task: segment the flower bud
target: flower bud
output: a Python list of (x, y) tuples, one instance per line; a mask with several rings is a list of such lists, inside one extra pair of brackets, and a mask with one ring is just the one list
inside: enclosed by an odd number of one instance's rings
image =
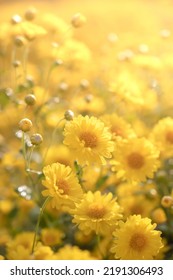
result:
[(167, 218), (165, 213), (163, 209), (162, 208), (158, 208), (154, 210), (153, 210), (152, 214), (151, 212), (152, 220), (158, 224), (163, 223), (167, 221)]
[(165, 208), (171, 208), (169, 207), (173, 206), (173, 198), (170, 196), (163, 196), (161, 200), (161, 205)]
[(68, 121), (69, 121), (73, 120), (74, 116), (74, 115), (73, 111), (69, 110), (67, 110), (64, 114), (64, 118)]
[(31, 120), (28, 119), (28, 118), (24, 118), (20, 120), (19, 125), (19, 129), (23, 131), (24, 132), (30, 131), (31, 127), (32, 129), (32, 124)]
[(41, 134), (35, 133), (37, 134), (33, 134), (30, 138), (32, 145), (38, 145), (42, 143), (43, 142), (43, 138)]
[(16, 68), (20, 66), (21, 64), (22, 63), (18, 60), (14, 60), (13, 63), (13, 67)]
[(27, 11), (26, 9), (25, 15), (25, 19), (29, 21), (33, 20), (35, 18), (37, 11), (34, 7), (29, 8)]
[(36, 99), (35, 95), (31, 94), (27, 94), (29, 95), (26, 95), (25, 99), (25, 103), (30, 106), (32, 106), (36, 103)]
[(77, 13), (74, 15), (73, 16), (71, 20), (71, 23), (73, 27), (78, 28), (82, 26), (86, 21), (86, 19), (81, 13)]
[(24, 46), (26, 42), (25, 38), (22, 36), (16, 36), (14, 39), (15, 46), (20, 47)]
[(13, 24), (17, 24), (21, 22), (22, 20), (21, 16), (20, 16), (16, 14), (17, 15), (13, 15), (11, 19), (11, 23)]
[(80, 82), (80, 87), (83, 89), (88, 89), (89, 85), (90, 85), (88, 80), (84, 79), (83, 78)]

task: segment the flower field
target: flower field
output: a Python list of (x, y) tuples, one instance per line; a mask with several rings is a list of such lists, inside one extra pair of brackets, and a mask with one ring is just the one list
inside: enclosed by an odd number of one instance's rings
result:
[(173, 260), (173, 76), (173, 34), (172, 1), (116, 0), (83, 0), (21, 1), (1, 1), (2, 16), (0, 20), (0, 207), (0, 260)]

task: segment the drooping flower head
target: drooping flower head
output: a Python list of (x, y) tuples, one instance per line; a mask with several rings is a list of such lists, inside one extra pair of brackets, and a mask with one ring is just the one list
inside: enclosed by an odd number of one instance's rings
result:
[(73, 153), (75, 159), (81, 164), (97, 163), (101, 164), (105, 164), (106, 162), (105, 158), (111, 158), (111, 153), (114, 149), (114, 145), (111, 139), (111, 133), (109, 132), (107, 127), (105, 127), (104, 123), (95, 117), (83, 116), (79, 115), (79, 116), (75, 118), (70, 122), (65, 125), (64, 134), (65, 138), (63, 143), (70, 148)]
[(112, 232), (116, 226), (118, 220), (122, 218), (122, 213), (121, 215), (122, 210), (119, 205), (113, 197), (112, 193), (110, 193), (102, 195), (99, 191), (95, 191), (97, 192), (93, 193), (90, 191), (85, 194), (84, 194), (83, 198), (80, 203), (76, 204), (76, 208), (74, 209), (72, 213), (74, 217), (73, 222), (79, 225), (79, 228), (87, 234), (93, 231), (97, 234), (108, 234)]
[(54, 163), (52, 164), (47, 166), (43, 168), (43, 172), (46, 178), (42, 181), (43, 185), (48, 189), (42, 191), (42, 195), (45, 196), (49, 196), (53, 199), (51, 199), (51, 204), (53, 208), (57, 208), (58, 209), (62, 207), (74, 207), (74, 203), (78, 201), (81, 197), (83, 193), (80, 185), (77, 178), (70, 167), (59, 163)]
[(113, 234), (114, 237), (113, 246), (111, 249), (111, 253), (115, 253), (115, 257), (122, 260), (149, 260), (154, 258), (158, 254), (159, 250), (163, 247), (162, 240), (160, 236), (161, 232), (156, 230), (156, 224), (152, 224), (150, 218), (143, 218), (139, 215), (134, 215), (128, 217), (126, 222), (119, 221), (119, 227)]

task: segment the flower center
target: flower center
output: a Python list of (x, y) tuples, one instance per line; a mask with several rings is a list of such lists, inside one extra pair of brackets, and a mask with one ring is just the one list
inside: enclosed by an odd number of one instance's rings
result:
[(84, 143), (84, 145), (85, 147), (94, 148), (96, 147), (98, 142), (97, 139), (96, 135), (94, 133), (88, 132), (85, 132), (81, 133), (81, 134), (79, 138), (81, 142), (82, 140)]
[(173, 131), (168, 131), (166, 134), (166, 140), (171, 144), (173, 144)]
[(137, 214), (135, 215), (139, 214), (142, 214), (143, 213), (143, 209), (142, 205), (134, 205), (129, 209), (131, 210), (131, 214)]
[(58, 180), (56, 183), (56, 184), (58, 187), (59, 192), (62, 194), (66, 194), (66, 196), (69, 192), (69, 186), (66, 181), (61, 179), (62, 180)]
[(51, 235), (46, 235), (45, 237), (45, 241), (47, 244), (48, 245), (53, 245), (56, 241), (56, 240), (55, 236)]
[(144, 235), (142, 234), (135, 234), (131, 237), (130, 242), (130, 247), (135, 250), (138, 251), (140, 251), (145, 247), (146, 243), (146, 239)]
[(112, 126), (111, 131), (113, 133), (117, 136), (119, 136), (123, 137), (124, 135), (122, 134), (124, 134), (122, 130), (117, 126), (113, 125), (115, 126)]
[(95, 203), (94, 203), (90, 205), (87, 213), (90, 218), (98, 219), (103, 218), (103, 217), (105, 213), (105, 208), (101, 205), (99, 205)]
[(134, 152), (130, 154), (127, 158), (128, 165), (133, 169), (140, 169), (144, 164), (144, 157), (140, 154), (136, 152)]

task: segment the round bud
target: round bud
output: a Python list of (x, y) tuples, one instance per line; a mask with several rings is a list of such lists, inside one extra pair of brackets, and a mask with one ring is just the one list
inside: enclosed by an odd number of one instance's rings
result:
[(152, 218), (152, 220), (158, 224), (163, 223), (167, 221), (167, 218), (165, 213), (163, 209), (161, 208), (156, 208), (158, 209), (154, 209), (151, 214)]
[(73, 27), (78, 28), (82, 26), (84, 26), (82, 25), (86, 22), (86, 18), (81, 13), (77, 13), (74, 15), (73, 16), (71, 20), (71, 23)]
[(33, 134), (30, 138), (32, 145), (38, 145), (42, 143), (43, 142), (43, 138), (41, 134), (35, 133), (37, 134)]
[(67, 83), (63, 82), (62, 81), (59, 85), (59, 89), (63, 92), (67, 91), (69, 86), (68, 85)]
[(171, 208), (169, 207), (173, 206), (173, 198), (170, 196), (163, 196), (161, 200), (161, 205), (165, 208)]
[(24, 118), (20, 120), (19, 125), (19, 129), (23, 131), (24, 132), (30, 131), (31, 127), (32, 129), (32, 124), (31, 120), (28, 119), (28, 118)]
[(17, 24), (21, 22), (22, 20), (22, 18), (18, 15), (13, 15), (11, 19), (11, 23), (13, 24)]
[(24, 37), (22, 36), (16, 36), (14, 39), (14, 43), (17, 47), (21, 47), (25, 45), (26, 41)]
[(84, 79), (83, 78), (80, 82), (80, 87), (83, 89), (87, 89), (89, 86), (90, 85), (88, 80)]
[(58, 59), (54, 61), (54, 65), (57, 66), (61, 66), (63, 63), (64, 62), (60, 59)]
[(13, 62), (13, 66), (16, 68), (20, 66), (21, 64), (22, 63), (18, 60), (14, 60)]
[(118, 36), (114, 33), (109, 33), (107, 38), (110, 43), (116, 43), (118, 40)]
[(26, 95), (25, 99), (25, 103), (30, 106), (32, 106), (36, 103), (36, 99), (35, 95), (31, 94), (27, 94), (29, 95)]
[(5, 91), (6, 96), (11, 97), (14, 93), (12, 88), (6, 88)]
[(33, 20), (35, 18), (37, 11), (34, 7), (29, 8), (27, 11), (26, 9), (25, 15), (25, 19), (29, 21)]
[(64, 114), (64, 118), (68, 121), (69, 121), (73, 120), (74, 116), (74, 115), (73, 111), (69, 110), (67, 110)]
[(91, 94), (89, 94), (84, 97), (84, 98), (87, 103), (90, 103), (93, 99), (93, 95)]
[(153, 188), (154, 189), (150, 189), (146, 194), (148, 199), (155, 199), (157, 196), (158, 195), (156, 190)]
[(171, 33), (170, 30), (166, 29), (164, 29), (160, 31), (160, 35), (162, 38), (166, 38), (170, 37)]

